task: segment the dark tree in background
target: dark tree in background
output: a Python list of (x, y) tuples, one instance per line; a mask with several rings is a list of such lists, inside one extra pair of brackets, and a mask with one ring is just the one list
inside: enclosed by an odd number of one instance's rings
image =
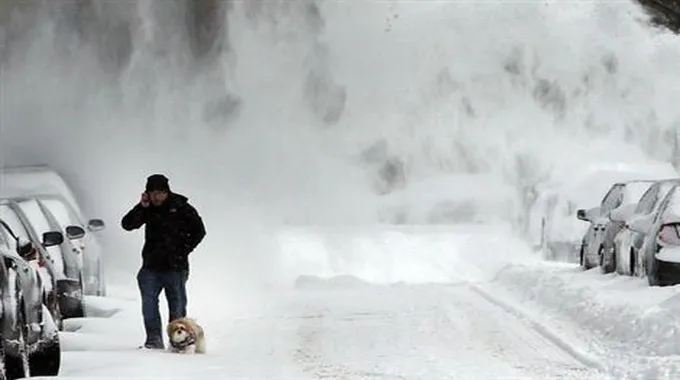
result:
[(680, 0), (638, 0), (641, 5), (647, 10), (652, 17), (653, 23), (666, 27), (676, 33), (680, 33)]

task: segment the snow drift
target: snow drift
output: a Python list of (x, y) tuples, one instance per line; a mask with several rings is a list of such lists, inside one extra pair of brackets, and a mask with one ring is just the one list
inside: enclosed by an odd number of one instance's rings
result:
[(282, 231), (278, 236), (281, 255), (282, 280), (289, 284), (297, 282), (300, 276), (326, 278), (342, 277), (377, 284), (405, 284), (474, 282), (492, 279), (499, 270), (510, 263), (532, 263), (538, 260), (523, 242), (514, 236), (511, 229), (503, 225), (492, 226), (471, 224), (454, 226), (398, 226), (390, 227), (360, 226), (336, 228), (292, 228)]
[(550, 266), (509, 265), (498, 273), (491, 286), (494, 291), (507, 295), (509, 300), (520, 302), (535, 310), (543, 321), (559, 326), (572, 335), (577, 332), (581, 341), (588, 343), (590, 351), (599, 357), (615, 377), (630, 379), (657, 378), (672, 379), (680, 375), (680, 363), (677, 359), (680, 352), (678, 341), (680, 330), (678, 287), (649, 287), (645, 279), (614, 274), (602, 275), (597, 268), (584, 272), (575, 265), (562, 264)]

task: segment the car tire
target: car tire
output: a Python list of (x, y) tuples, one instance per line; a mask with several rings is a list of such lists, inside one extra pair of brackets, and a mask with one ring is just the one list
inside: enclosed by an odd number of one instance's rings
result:
[(621, 275), (625, 275), (626, 274), (624, 269), (619, 265), (621, 261), (618, 259), (619, 249), (617, 248), (618, 244), (614, 244), (613, 252), (614, 270), (617, 274)]
[(102, 260), (100, 256), (97, 261), (97, 273), (98, 283), (97, 296), (103, 297), (107, 296), (107, 292), (105, 279), (103, 271)]
[(43, 325), (43, 330), (41, 336), (41, 340), (38, 346), (38, 349), (29, 355), (30, 374), (34, 377), (40, 377), (38, 376), (49, 377), (58, 376), (61, 364), (61, 348), (59, 335), (57, 325), (49, 311), (43, 305), (43, 314), (45, 318)]
[[(82, 318), (85, 316), (84, 303), (84, 284), (82, 275), (82, 271), (78, 281), (74, 281), (73, 279), (62, 279), (57, 281), (57, 290), (60, 297), (58, 302), (61, 318), (61, 319)], [(69, 294), (73, 292), (79, 292), (79, 299), (76, 299), (69, 296), (62, 296), (65, 294)]]
[[(24, 305), (23, 301), (16, 302), (19, 306), (17, 312), (17, 323), (19, 331), (18, 342), (19, 340), (19, 356), (7, 355), (4, 346), (5, 342), (3, 338), (3, 351), (5, 371), (6, 379), (11, 380), (18, 379), (30, 376), (29, 366), (28, 349), (26, 341), (27, 331), (27, 327), (25, 322), (24, 309)], [(21, 299), (21, 295), (17, 295), (17, 299)]]
[(6, 369), (5, 349), (4, 344), (4, 338), (0, 343), (0, 362), (4, 364), (0, 367), (0, 380), (8, 380)]
[(660, 283), (658, 269), (658, 264), (655, 258), (651, 257), (648, 261), (646, 267), (646, 273), (649, 286), (660, 286)]
[(638, 266), (637, 264), (637, 260), (634, 249), (632, 248), (630, 249), (629, 258), (629, 272), (631, 276), (637, 276), (639, 272)]
[[(57, 293), (55, 290), (54, 293), (50, 293), (46, 294), (45, 295), (44, 305), (47, 305), (48, 312), (56, 325), (59, 331), (63, 331), (63, 319), (59, 303), (57, 299)], [(50, 295), (53, 294), (54, 296)]]
[(600, 269), (602, 274), (607, 274), (613, 272), (614, 272), (616, 266), (615, 259), (611, 257), (609, 261), (604, 258), (605, 254), (604, 246), (600, 246), (599, 250), (600, 264)]
[(591, 268), (590, 267), (587, 262), (585, 255), (584, 245), (582, 243), (580, 250), (580, 263), (581, 267), (585, 270), (589, 270)]

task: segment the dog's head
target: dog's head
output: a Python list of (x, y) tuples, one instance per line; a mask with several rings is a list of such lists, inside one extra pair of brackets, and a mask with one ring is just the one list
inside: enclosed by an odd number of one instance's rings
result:
[(195, 338), (194, 333), (189, 324), (183, 321), (179, 320), (180, 321), (175, 321), (171, 322), (168, 326), (168, 335), (170, 340), (176, 342), (181, 342), (191, 337)]

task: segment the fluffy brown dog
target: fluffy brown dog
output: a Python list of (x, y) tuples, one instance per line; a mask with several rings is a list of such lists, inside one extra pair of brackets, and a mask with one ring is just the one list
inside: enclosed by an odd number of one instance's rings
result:
[(193, 318), (179, 318), (170, 322), (167, 327), (167, 333), (170, 343), (171, 352), (187, 354), (202, 354), (206, 352), (204, 330)]

